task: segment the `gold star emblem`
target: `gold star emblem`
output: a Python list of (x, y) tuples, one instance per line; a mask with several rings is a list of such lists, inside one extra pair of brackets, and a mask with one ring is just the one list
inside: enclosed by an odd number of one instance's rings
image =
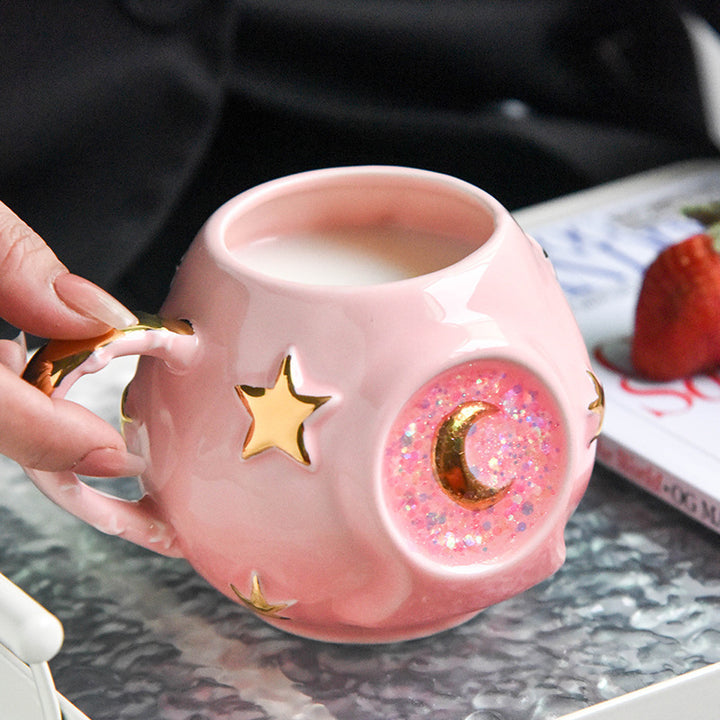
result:
[(596, 434), (593, 437), (590, 441), (590, 444), (600, 436), (604, 419), (605, 407), (605, 397), (603, 387), (593, 372), (589, 370), (587, 372), (593, 382), (597, 396), (588, 406), (588, 410), (599, 415), (599, 422)]
[(254, 572), (252, 575), (250, 597), (245, 597), (233, 584), (229, 585), (237, 597), (243, 605), (262, 616), (271, 617), (275, 619), (286, 620), (290, 619), (279, 614), (292, 605), (294, 601), (282, 603), (272, 604), (267, 601), (261, 588), (258, 575)]
[(299, 462), (307, 465), (311, 462), (304, 443), (304, 421), (319, 407), (328, 401), (331, 397), (314, 397), (302, 395), (296, 392), (291, 374), (291, 355), (284, 359), (273, 387), (265, 388), (242, 385), (235, 386), (236, 391), (253, 419), (244, 442), (242, 457), (246, 459), (273, 447), (280, 449)]

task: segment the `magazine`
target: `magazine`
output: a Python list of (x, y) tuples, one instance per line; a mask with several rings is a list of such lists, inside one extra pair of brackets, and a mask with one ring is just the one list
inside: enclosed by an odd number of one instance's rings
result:
[(550, 257), (587, 344), (596, 374), (605, 388), (606, 412), (602, 435), (598, 441), (598, 460), (712, 529), (720, 533), (720, 370), (666, 383), (652, 383), (634, 376), (628, 360), (636, 303), (645, 269), (663, 248), (704, 230), (701, 224), (686, 213), (685, 208), (720, 200), (720, 161), (698, 161), (671, 166), (528, 208), (513, 213), (520, 225), (541, 244)]

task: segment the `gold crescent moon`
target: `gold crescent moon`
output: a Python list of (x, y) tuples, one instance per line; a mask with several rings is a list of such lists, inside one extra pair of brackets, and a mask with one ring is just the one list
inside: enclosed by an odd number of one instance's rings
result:
[(489, 507), (499, 500), (509, 487), (494, 488), (484, 484), (471, 472), (465, 457), (465, 445), (466, 437), (472, 425), (482, 417), (498, 412), (499, 407), (483, 401), (472, 401), (460, 405), (443, 420), (436, 433), (433, 448), (432, 460), (435, 477), (444, 492), (455, 502), (468, 509), (477, 510)]

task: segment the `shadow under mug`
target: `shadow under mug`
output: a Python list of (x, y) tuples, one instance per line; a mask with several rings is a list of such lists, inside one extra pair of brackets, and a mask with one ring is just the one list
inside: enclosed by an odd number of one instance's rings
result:
[(25, 377), (55, 396), (63, 396), (79, 376), (103, 368), (114, 356), (142, 355), (122, 403), (123, 429), (129, 450), (147, 458), (140, 501), (127, 501), (98, 493), (70, 472), (26, 471), (39, 488), (59, 505), (95, 527), (169, 556), (182, 556), (216, 588), (283, 630), (326, 641), (384, 642), (426, 635), (455, 625), (546, 578), (564, 562), (563, 527), (582, 496), (591, 471), (603, 410), (602, 390), (592, 372), (584, 344), (546, 255), (496, 200), (464, 181), (430, 172), (398, 167), (349, 167), (308, 172), (261, 185), (229, 201), (208, 220), (182, 261), (159, 317), (142, 316), (139, 325), (81, 343), (50, 342), (29, 364)]

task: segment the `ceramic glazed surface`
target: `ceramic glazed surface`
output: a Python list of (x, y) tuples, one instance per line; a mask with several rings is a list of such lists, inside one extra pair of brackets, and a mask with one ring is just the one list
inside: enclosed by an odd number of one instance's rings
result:
[[(602, 414), (602, 400), (581, 338), (543, 250), (520, 230), (505, 210), (486, 194), (453, 178), (401, 168), (356, 168), (306, 173), (259, 187), (229, 202), (208, 221), (183, 261), (161, 315), (191, 322), (192, 336), (165, 330), (131, 333), (95, 353), (96, 365), (132, 350), (157, 356), (142, 358), (124, 403), (128, 446), (149, 460), (142, 482), (148, 496), (131, 507), (107, 505), (95, 513), (93, 492), (80, 484), (83, 508), (64, 502), (46, 473), (32, 473), (37, 483), (57, 501), (95, 525), (166, 554), (183, 556), (218, 589), (284, 630), (325, 640), (375, 642), (423, 636), (459, 623), (484, 608), (530, 587), (554, 572), (564, 560), (563, 528), (587, 485)], [(452, 265), (391, 281), (310, 283), (245, 265), (242, 250), (269, 238), (376, 227), (432, 233), (465, 250)], [(410, 256), (419, 251), (410, 244), (400, 249)]]

